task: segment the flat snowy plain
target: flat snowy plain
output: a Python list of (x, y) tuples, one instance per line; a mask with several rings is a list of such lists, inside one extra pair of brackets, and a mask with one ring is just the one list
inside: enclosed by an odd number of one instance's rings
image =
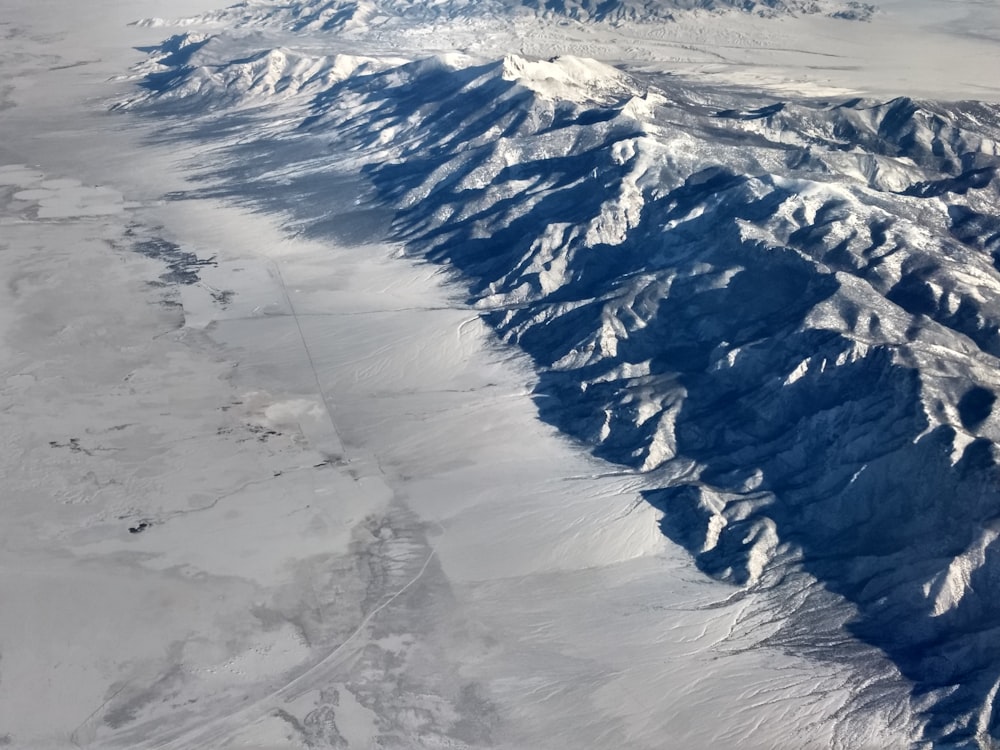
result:
[[(765, 644), (776, 627), (772, 597), (709, 580), (658, 528), (659, 512), (642, 500), (643, 474), (598, 460), (538, 419), (531, 362), (496, 339), (446, 274), (384, 241), (391, 213), (353, 205), (369, 188), (349, 173), (330, 183), (322, 232), (260, 207), (269, 200), (227, 174), (213, 143), (150, 117), (107, 110), (136, 93), (126, 72), (175, 29), (170, 20), (217, 9), (213, 2), (0, 2), (0, 308), (4, 494), (0, 517), (0, 745), (16, 748), (545, 748), (908, 748), (921, 734), (906, 702), (910, 686), (875, 649), (859, 645), (843, 663), (807, 660)], [(643, 69), (672, 70), (686, 80), (811, 95), (854, 93), (1000, 99), (1000, 13), (991, 4), (896, 1), (866, 25), (825, 18), (695, 17), (655, 31), (523, 21), (505, 29), (440, 23), (331, 42), (339, 52), (401, 55), (460, 50), (488, 56), (574, 54)], [(226, 21), (185, 25), (217, 31)]]

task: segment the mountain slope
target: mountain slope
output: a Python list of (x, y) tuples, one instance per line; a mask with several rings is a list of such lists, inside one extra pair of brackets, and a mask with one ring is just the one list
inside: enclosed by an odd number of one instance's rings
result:
[[(450, 268), (468, 287), (470, 298), (501, 337), (531, 355), (540, 373), (537, 398), (540, 415), (602, 456), (645, 476), (647, 500), (663, 510), (663, 532), (690, 551), (702, 571), (742, 588), (769, 589), (791, 601), (774, 643), (833, 660), (847, 648), (817, 624), (849, 612), (844, 634), (882, 649), (910, 681), (928, 742), (950, 747), (988, 747), (1000, 738), (995, 706), (1000, 661), (992, 645), (1000, 623), (997, 547), (1000, 356), (1000, 107), (979, 103), (941, 104), (912, 101), (773, 101), (734, 91), (693, 90), (666, 77), (626, 75), (615, 68), (580, 58), (479, 60), (452, 54), (397, 64), (358, 66), (296, 106), (285, 130), (261, 140), (264, 153), (294, 142), (302, 161), (276, 159), (247, 168), (262, 186), (295, 194), (303, 220), (322, 194), (306, 177), (338, 168), (319, 144), (337, 143), (337, 162), (364, 167), (381, 200), (399, 209), (393, 232), (413, 254)], [(187, 59), (133, 106), (159, 104), (170, 91), (198, 99), (203, 87), (184, 88), (199, 69)]]

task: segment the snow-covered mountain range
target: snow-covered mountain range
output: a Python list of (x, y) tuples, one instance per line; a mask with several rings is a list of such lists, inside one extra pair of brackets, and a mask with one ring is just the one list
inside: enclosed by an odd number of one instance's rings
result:
[(584, 22), (613, 23), (625, 21), (655, 23), (674, 20), (677, 16), (693, 12), (722, 13), (746, 13), (769, 18), (792, 14), (817, 14), (852, 20), (868, 20), (876, 10), (874, 5), (854, 0), (611, 0), (488, 0), (481, 2), (466, 0), (446, 0), (442, 3), (423, 0), (306, 0), (302, 2), (264, 2), (248, 0), (227, 8), (180, 20), (150, 19), (140, 22), (149, 25), (189, 25), (209, 23), (240, 27), (276, 26), (293, 31), (342, 31), (389, 23), (421, 23), (469, 18), (520, 16), (546, 17)]
[[(629, 70), (573, 55), (546, 59), (452, 53), (420, 57), (330, 52), (320, 55), (203, 33), (172, 36), (136, 71), (142, 90), (117, 106), (165, 117), (167, 131), (206, 138), (223, 147), (225, 183), (214, 192), (286, 212), (292, 225), (323, 233), (327, 178), (362, 171), (374, 186), (360, 201), (397, 211), (391, 234), (411, 255), (447, 268), (500, 338), (530, 355), (539, 373), (535, 399), (542, 418), (644, 480), (644, 498), (663, 512), (662, 533), (688, 550), (701, 570), (741, 590), (771, 590), (780, 621), (771, 643), (824, 659), (846, 658), (853, 639), (882, 649), (913, 687), (911, 699), (929, 746), (992, 747), (1000, 740), (1000, 650), (995, 645), (1000, 626), (1000, 416), (995, 409), (1000, 376), (1000, 105), (980, 102), (943, 103), (906, 98), (782, 98), (727, 86), (696, 85), (662, 72)], [(243, 4), (201, 20), (327, 32), (385, 16), (495, 12), (481, 4), (327, 3)], [(869, 6), (811, 3), (525, 3), (516, 7), (580, 20), (660, 19), (693, 8), (770, 14), (815, 12), (868, 17)], [(881, 695), (859, 691), (857, 705), (885, 711)]]

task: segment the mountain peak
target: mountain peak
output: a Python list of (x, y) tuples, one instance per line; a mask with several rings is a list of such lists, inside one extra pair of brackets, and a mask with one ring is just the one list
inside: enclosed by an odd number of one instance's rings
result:
[(627, 76), (617, 69), (595, 60), (569, 56), (554, 57), (548, 60), (529, 60), (518, 55), (510, 54), (505, 56), (501, 64), (501, 77), (507, 81), (514, 81), (534, 91), (543, 97), (571, 101), (601, 101), (609, 94), (620, 95), (627, 93), (638, 93), (637, 89)]

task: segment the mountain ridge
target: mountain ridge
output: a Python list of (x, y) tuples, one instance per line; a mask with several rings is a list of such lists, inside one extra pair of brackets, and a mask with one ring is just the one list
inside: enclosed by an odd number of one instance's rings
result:
[[(644, 497), (663, 512), (662, 532), (689, 551), (701, 570), (742, 589), (783, 591), (804, 571), (813, 581), (775, 639), (824, 658), (836, 659), (844, 644), (824, 647), (813, 608), (834, 594), (854, 613), (842, 631), (883, 651), (914, 686), (912, 700), (922, 713), (928, 743), (981, 748), (1000, 735), (993, 713), (1000, 665), (989, 644), (1000, 624), (996, 583), (1000, 419), (995, 411), (1000, 351), (999, 112), (996, 105), (895, 100), (776, 101), (755, 94), (691, 89), (666, 77), (633, 75), (579, 58), (482, 60), (446, 55), (354, 71), (298, 102), (284, 132), (266, 138), (336, 144), (372, 180), (380, 201), (398, 210), (392, 233), (414, 255), (450, 269), (501, 339), (529, 353), (538, 368), (537, 404), (542, 417), (607, 459), (645, 477)], [(320, 199), (296, 174), (331, 168), (321, 155), (282, 165), (282, 190)], [(136, 107), (160, 105), (153, 86)], [(173, 70), (180, 81), (192, 74), (188, 63)], [(878, 683), (871, 667), (858, 663), (859, 673)], [(267, 185), (266, 164), (253, 171)]]
[(253, 2), (246, 0), (222, 10), (180, 20), (144, 19), (137, 25), (158, 26), (209, 24), (225, 24), (229, 26), (275, 26), (295, 32), (336, 32), (353, 31), (401, 20), (411, 23), (467, 18), (529, 16), (564, 19), (584, 23), (666, 23), (681, 15), (696, 13), (745, 13), (767, 18), (776, 18), (789, 15), (820, 15), (855, 21), (870, 20), (877, 8), (873, 5), (855, 0), (488, 0), (484, 3), (465, 0), (446, 0), (440, 3), (429, 0), (309, 0), (305, 2)]

